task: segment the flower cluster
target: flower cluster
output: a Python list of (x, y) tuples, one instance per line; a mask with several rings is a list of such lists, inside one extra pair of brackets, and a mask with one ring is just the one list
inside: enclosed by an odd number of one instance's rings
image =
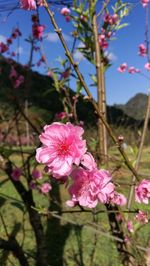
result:
[(118, 69), (118, 72), (123, 73), (127, 71), (129, 71), (127, 72), (131, 74), (140, 73), (140, 69), (133, 67), (135, 66), (128, 67), (127, 63), (123, 63), (118, 67), (117, 71)]
[(37, 4), (39, 6), (43, 6), (44, 5), (43, 0), (37, 0), (39, 1), (33, 0), (20, 0), (20, 4), (21, 8), (25, 9), (26, 10), (34, 10), (37, 8)]
[(136, 184), (135, 191), (135, 200), (139, 203), (143, 203), (147, 204), (149, 203), (150, 193), (150, 180), (144, 179), (137, 185)]
[(69, 122), (65, 124), (59, 122), (55, 122), (50, 125), (46, 125), (44, 128), (44, 132), (39, 136), (41, 143), (42, 141), (43, 146), (37, 149), (36, 154), (36, 159), (39, 163), (43, 163), (46, 167), (46, 171), (50, 174), (56, 179), (64, 183), (68, 180), (68, 176), (70, 176), (72, 185), (71, 183), (68, 190), (71, 198), (67, 203), (68, 206), (72, 207), (78, 204), (85, 207), (94, 208), (99, 202), (104, 204), (107, 203), (116, 204), (121, 206), (126, 204), (126, 199), (123, 195), (116, 192), (115, 187), (112, 181), (112, 177), (108, 171), (104, 170), (99, 170), (95, 161), (92, 155), (88, 151), (87, 153), (86, 143), (82, 136), (84, 132), (83, 128), (79, 126), (75, 126)]
[(33, 37), (38, 40), (41, 40), (43, 36), (43, 34), (45, 27), (44, 25), (39, 25), (38, 23), (34, 23), (32, 27), (32, 29)]
[(16, 88), (20, 87), (20, 86), (24, 81), (24, 76), (17, 73), (17, 72), (14, 67), (15, 66), (11, 66), (11, 69), (9, 77), (11, 81), (14, 88)]
[(71, 11), (69, 8), (65, 7), (63, 7), (60, 12), (62, 16), (63, 15), (65, 17), (67, 22), (69, 22), (70, 21), (70, 17)]

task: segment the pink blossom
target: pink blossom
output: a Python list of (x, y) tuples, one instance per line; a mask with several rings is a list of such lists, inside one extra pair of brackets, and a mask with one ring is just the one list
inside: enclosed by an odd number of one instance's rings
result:
[(24, 76), (23, 75), (19, 75), (16, 80), (15, 79), (13, 86), (14, 84), (14, 88), (16, 88), (20, 87), (20, 86), (24, 81)]
[(35, 10), (36, 8), (36, 1), (34, 0), (20, 0), (21, 8), (25, 9), (26, 10)]
[(116, 23), (118, 19), (118, 15), (117, 14), (113, 14), (111, 17), (111, 15), (107, 13), (104, 18), (104, 22), (105, 22), (111, 25), (116, 24)]
[(108, 48), (108, 42), (106, 40), (106, 36), (103, 34), (99, 34), (99, 38), (98, 36), (99, 40), (99, 43), (100, 47), (104, 49)]
[(14, 67), (12, 65), (11, 70), (9, 77), (11, 81), (14, 88), (18, 88), (24, 81), (24, 76), (23, 75), (19, 75), (16, 71)]
[(52, 189), (51, 185), (47, 182), (43, 184), (42, 184), (40, 188), (40, 192), (44, 194), (46, 194)]
[(135, 74), (136, 72), (136, 71), (135, 67), (132, 66), (128, 68), (128, 72), (131, 74)]
[(118, 19), (118, 13), (117, 15), (116, 13), (112, 15), (112, 24), (116, 24), (116, 23)]
[(42, 174), (38, 169), (34, 169), (32, 172), (32, 177), (35, 179), (42, 179)]
[(122, 206), (126, 205), (127, 201), (126, 197), (122, 194), (120, 193), (114, 192), (114, 194), (111, 194), (110, 202), (113, 204), (120, 205), (118, 206)]
[(55, 119), (58, 120), (62, 120), (68, 116), (66, 112), (59, 112), (61, 113), (56, 113), (55, 115)]
[(69, 16), (71, 12), (69, 8), (65, 7), (63, 7), (60, 12), (61, 14), (61, 15), (65, 16)]
[(128, 64), (125, 63), (121, 64), (117, 70), (121, 73), (124, 73), (127, 69), (127, 65)]
[(107, 203), (111, 194), (114, 190), (114, 186), (111, 181), (111, 177), (108, 171), (95, 169), (91, 171), (83, 169), (84, 168), (77, 168), (79, 169), (75, 169), (72, 173), (71, 176), (74, 182), (69, 188), (69, 192), (71, 196), (71, 201), (69, 201), (69, 206), (73, 206), (77, 204), (77, 203), (85, 207), (94, 208), (97, 204), (99, 202), (103, 203)]
[(7, 39), (7, 43), (8, 45), (12, 44), (12, 39), (10, 38)]
[(88, 152), (84, 154), (82, 159), (81, 162), (82, 166), (83, 166), (88, 170), (94, 170), (97, 166), (97, 165), (91, 153)]
[(36, 24), (33, 24), (32, 28), (33, 36), (34, 38), (39, 40), (42, 39), (44, 28), (45, 30), (45, 26), (41, 25), (34, 23)]
[(36, 160), (40, 163), (44, 163), (47, 167), (49, 173), (52, 173), (53, 177), (59, 178), (70, 174), (72, 170), (73, 164), (79, 165), (81, 160), (83, 156), (86, 151), (86, 142), (81, 138), (84, 132), (83, 128), (79, 127), (80, 126), (75, 126), (70, 123), (63, 124), (63, 123), (56, 122), (49, 125), (44, 126), (44, 132), (39, 136), (40, 140), (43, 144), (43, 146), (37, 149), (36, 156)]
[(135, 217), (137, 221), (143, 224), (149, 223), (148, 222), (148, 216), (146, 212), (139, 210), (138, 215), (137, 213)]
[(149, 2), (149, 0), (141, 0), (141, 3), (143, 7), (147, 7)]
[(144, 44), (140, 44), (139, 47), (139, 53), (137, 53), (141, 56), (146, 56), (147, 52), (147, 50)]
[(70, 18), (71, 20), (70, 16), (65, 16), (66, 22), (70, 22)]
[(150, 62), (147, 62), (144, 66), (147, 71), (150, 71)]
[(9, 47), (8, 49), (8, 45), (7, 45), (2, 42), (0, 42), (0, 53), (6, 53), (4, 52), (8, 51)]
[(36, 5), (36, 0), (20, 0), (21, 8), (22, 8), (26, 10), (35, 10), (37, 7), (37, 5), (42, 6), (44, 5), (43, 0), (38, 0)]
[(125, 141), (124, 140), (124, 136), (123, 135), (119, 135), (118, 137), (118, 141), (121, 142)]
[(135, 200), (139, 203), (143, 203), (148, 204), (150, 196), (150, 180), (143, 179), (137, 186), (136, 184), (135, 191)]
[(13, 169), (13, 170), (11, 174), (12, 179), (15, 181), (19, 181), (22, 174), (22, 170), (20, 168), (17, 168)]
[(127, 226), (127, 228), (130, 233), (134, 232), (133, 226), (133, 222), (132, 221), (128, 221)]

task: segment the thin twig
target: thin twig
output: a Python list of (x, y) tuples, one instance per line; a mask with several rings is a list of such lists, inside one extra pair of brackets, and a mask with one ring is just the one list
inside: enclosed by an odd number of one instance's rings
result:
[(54, 15), (50, 8), (49, 8), (48, 4), (46, 0), (43, 0), (45, 5), (45, 8), (49, 16), (53, 26), (54, 26), (55, 31), (58, 35), (61, 42), (65, 50), (67, 56), (77, 75), (80, 82), (84, 88), (98, 116), (104, 124), (108, 132), (108, 133), (117, 147), (124, 159), (124, 161), (127, 166), (136, 177), (137, 180), (139, 180), (139, 177), (136, 170), (134, 168), (129, 160), (127, 155), (121, 146), (118, 142), (111, 128), (102, 115), (99, 110), (97, 104), (93, 98), (91, 93), (86, 83), (85, 82), (83, 77), (78, 67), (78, 66), (77, 62), (76, 64), (69, 50), (64, 38), (62, 34), (62, 31), (58, 26), (54, 17)]

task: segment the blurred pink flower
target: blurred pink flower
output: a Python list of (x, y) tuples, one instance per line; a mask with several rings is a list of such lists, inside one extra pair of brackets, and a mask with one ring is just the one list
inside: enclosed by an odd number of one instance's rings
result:
[(46, 194), (52, 189), (51, 185), (49, 183), (45, 183), (41, 185), (40, 190), (41, 193)]
[(67, 202), (68, 206), (73, 206), (77, 204), (78, 203), (82, 206), (86, 207), (93, 208), (97, 205), (98, 202), (105, 203), (109, 201), (110, 194), (114, 192), (114, 186), (111, 181), (111, 177), (108, 171), (95, 169), (91, 171), (86, 170), (82, 168), (77, 168), (79, 169), (75, 169), (72, 173), (71, 176), (74, 182), (69, 188), (69, 192), (71, 196), (71, 200)]
[(128, 68), (128, 72), (131, 74), (135, 74), (136, 72), (136, 70), (134, 66), (132, 66)]
[(99, 43), (100, 47), (104, 49), (108, 48), (108, 42), (107, 42), (105, 34), (99, 34), (98, 39), (99, 39)]
[(127, 65), (128, 64), (125, 63), (121, 64), (117, 70), (121, 73), (124, 73), (127, 69)]
[(28, 10), (35, 10), (36, 8), (36, 1), (34, 0), (20, 0), (21, 8)]
[(8, 49), (8, 45), (7, 45), (2, 42), (0, 42), (0, 53), (6, 53), (4, 52), (8, 51), (9, 47)]
[(65, 112), (59, 112), (61, 113), (56, 113), (55, 115), (55, 119), (58, 120), (62, 120), (67, 117), (68, 117), (68, 114)]
[(116, 24), (116, 23), (118, 19), (118, 15), (116, 13), (112, 15), (111, 15), (108, 13), (107, 13), (104, 18), (104, 22), (105, 22), (111, 25)]
[(114, 194), (111, 195), (110, 202), (117, 205), (122, 206), (126, 205), (127, 201), (126, 197), (122, 194), (115, 191)]
[(39, 169), (34, 169), (32, 172), (32, 177), (35, 179), (42, 179), (42, 175), (41, 171), (37, 170)]
[(147, 52), (147, 50), (144, 44), (140, 44), (139, 47), (139, 53), (137, 53), (141, 56), (146, 56)]
[(70, 174), (72, 170), (73, 164), (78, 165), (80, 164), (81, 159), (86, 151), (86, 142), (81, 138), (84, 132), (83, 128), (79, 127), (80, 126), (75, 126), (70, 123), (63, 124), (63, 123), (56, 122), (49, 125), (44, 126), (44, 132), (39, 136), (40, 140), (43, 144), (43, 146), (37, 149), (36, 154), (36, 160), (40, 163), (46, 164), (49, 173), (51, 173), (54, 177), (59, 178), (63, 176), (66, 176)]
[(135, 191), (135, 200), (139, 203), (143, 203), (147, 204), (149, 203), (150, 193), (150, 180), (143, 179), (137, 186), (136, 184)]
[(148, 216), (146, 212), (139, 210), (139, 211), (135, 216), (136, 220), (141, 223), (144, 224), (148, 223)]
[(91, 153), (88, 152), (84, 154), (82, 159), (81, 162), (82, 166), (83, 166), (88, 170), (94, 170), (97, 166), (97, 165)]
[(71, 10), (69, 8), (65, 7), (63, 7), (60, 12), (61, 14), (61, 15), (65, 16), (69, 16), (71, 12)]
[(21, 9), (22, 8), (26, 10), (35, 10), (37, 7), (37, 5), (42, 6), (44, 5), (43, 0), (38, 0), (36, 5), (36, 0), (20, 0)]
[(15, 181), (19, 181), (22, 174), (22, 170), (19, 168), (14, 168), (11, 174), (12, 179)]
[(42, 39), (43, 35), (43, 32), (45, 28), (45, 26), (41, 25), (34, 23), (36, 24), (33, 24), (32, 28), (33, 36), (34, 38), (39, 40)]
[(147, 62), (144, 66), (147, 71), (150, 71), (150, 62)]
[(141, 3), (143, 7), (147, 7), (149, 2), (149, 0), (141, 0)]
[(127, 226), (127, 228), (130, 233), (134, 232), (133, 226), (133, 222), (132, 221), (128, 221)]

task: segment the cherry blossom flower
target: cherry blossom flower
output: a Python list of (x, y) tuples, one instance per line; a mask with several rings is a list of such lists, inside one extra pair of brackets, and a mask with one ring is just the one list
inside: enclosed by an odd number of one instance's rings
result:
[(121, 142), (125, 141), (124, 140), (124, 136), (123, 135), (119, 135), (118, 137), (118, 141)]
[(24, 81), (24, 76), (23, 75), (19, 75), (13, 66), (12, 65), (11, 70), (9, 77), (11, 81), (14, 88), (18, 88)]
[(133, 222), (132, 221), (128, 221), (127, 226), (127, 228), (130, 233), (134, 232), (133, 226)]
[(127, 65), (128, 64), (125, 63), (121, 64), (117, 70), (121, 73), (124, 73), (127, 69)]
[(137, 53), (141, 56), (146, 56), (147, 54), (147, 49), (144, 44), (140, 44), (139, 47), (139, 53)]
[(116, 24), (116, 23), (118, 19), (118, 15), (117, 14), (113, 14), (111, 17), (111, 15), (107, 13), (104, 18), (104, 22), (110, 24), (111, 25)]
[(99, 43), (100, 47), (104, 49), (108, 48), (108, 42), (106, 40), (106, 36), (103, 34), (99, 34), (99, 38), (98, 36), (99, 40)]
[(92, 170), (96, 169), (97, 165), (91, 153), (88, 152), (84, 154), (82, 159), (81, 162), (82, 166), (83, 166), (88, 170)]
[(132, 66), (128, 68), (128, 72), (131, 74), (135, 74), (136, 72), (136, 71), (135, 67)]
[(7, 44), (10, 45), (12, 44), (12, 39), (10, 38), (7, 39)]
[(37, 170), (39, 169), (34, 169), (32, 172), (32, 177), (35, 179), (42, 179), (42, 175), (41, 171)]
[(7, 45), (2, 42), (0, 42), (0, 53), (6, 53), (4, 52), (8, 51), (9, 47), (8, 49), (8, 45)]
[(114, 194), (111, 194), (110, 202), (113, 204), (120, 205), (118, 206), (122, 206), (126, 205), (127, 201), (126, 197), (122, 194), (115, 191)]
[(50, 193), (49, 192), (52, 188), (50, 184), (47, 182), (43, 184), (42, 184), (40, 188), (40, 192), (44, 194)]
[(139, 203), (143, 203), (147, 204), (149, 203), (150, 193), (150, 180), (143, 179), (137, 186), (136, 184), (135, 191), (135, 200)]
[(35, 0), (20, 0), (21, 8), (28, 10), (35, 10), (36, 8), (36, 4)]
[(108, 171), (95, 169), (91, 171), (87, 170), (84, 169), (80, 167), (80, 168), (76, 169), (72, 172), (71, 176), (74, 182), (69, 188), (69, 192), (71, 196), (71, 200), (67, 202), (68, 206), (75, 206), (77, 203), (85, 207), (94, 208), (98, 203), (99, 202), (104, 203), (108, 203), (110, 196), (114, 191), (114, 186), (112, 182), (111, 181), (112, 177), (110, 175)]
[(138, 214), (135, 215), (136, 220), (141, 223), (144, 224), (148, 223), (148, 216), (146, 212), (139, 210)]
[(79, 165), (81, 160), (83, 156), (86, 151), (86, 142), (81, 138), (84, 132), (83, 128), (79, 127), (80, 126), (75, 126), (70, 123), (63, 124), (58, 122), (55, 122), (50, 125), (46, 125), (44, 128), (44, 132), (39, 136), (40, 140), (43, 144), (43, 146), (37, 149), (36, 154), (36, 160), (40, 163), (46, 164), (48, 172), (52, 174), (55, 178), (59, 178), (63, 176), (69, 175), (72, 171), (73, 164)]
[(147, 62), (144, 66), (147, 71), (150, 71), (150, 62)]
[(32, 30), (33, 36), (34, 38), (39, 40), (42, 39), (44, 28), (45, 30), (45, 26), (41, 25), (35, 23), (34, 25), (33, 23)]
[(141, 3), (143, 7), (147, 7), (149, 2), (149, 0), (141, 0)]
[(61, 15), (65, 16), (69, 16), (71, 12), (71, 10), (69, 8), (65, 7), (63, 7), (60, 12), (61, 14)]
[(67, 117), (68, 117), (68, 114), (65, 112), (59, 112), (61, 113), (56, 113), (55, 115), (55, 119), (58, 120), (62, 120)]
[(37, 5), (41, 6), (45, 5), (44, 4), (42, 0), (38, 0), (36, 5), (36, 1), (34, 0), (20, 0), (21, 9), (22, 8), (26, 10), (35, 10), (37, 7)]
[(11, 174), (12, 179), (15, 181), (19, 181), (22, 174), (22, 170), (19, 168), (14, 168)]

